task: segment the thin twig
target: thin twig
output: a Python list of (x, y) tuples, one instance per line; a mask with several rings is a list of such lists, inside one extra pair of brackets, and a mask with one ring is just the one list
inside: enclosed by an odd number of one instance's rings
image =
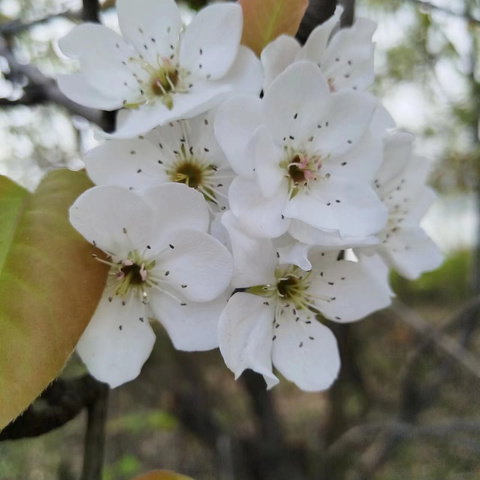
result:
[(339, 4), (343, 6), (344, 10), (340, 20), (341, 27), (349, 27), (353, 24), (355, 16), (355, 0), (339, 0)]
[(92, 22), (99, 23), (100, 19), (99, 20), (100, 6), (98, 0), (83, 0), (82, 3), (83, 7), (82, 12), (82, 19), (87, 22)]
[(67, 10), (60, 12), (26, 22), (21, 20), (15, 20), (7, 22), (0, 24), (0, 35), (4, 36), (8, 36), (17, 35), (34, 27), (51, 21), (58, 18), (65, 18), (73, 21), (77, 21), (81, 19), (81, 15), (79, 11)]
[(296, 37), (302, 45), (304, 44), (311, 32), (319, 25), (323, 23), (334, 14), (337, 4), (337, 0), (310, 0), (309, 5), (300, 26)]
[(81, 116), (91, 122), (103, 127), (104, 121), (102, 115), (102, 111), (84, 107), (67, 98), (59, 89), (54, 79), (48, 78), (36, 67), (32, 65), (19, 63), (13, 54), (7, 47), (4, 41), (0, 39), (0, 55), (5, 57), (13, 74), (26, 77), (29, 83), (29, 88), (35, 91), (38, 99), (38, 103), (45, 102), (52, 102), (67, 109), (71, 114)]
[(88, 405), (88, 412), (87, 427), (85, 439), (83, 470), (81, 480), (101, 480), (104, 460), (105, 438), (105, 429), (107, 417), (107, 413), (109, 389), (107, 385), (101, 384), (99, 388), (98, 394), (94, 401)]
[(442, 423), (427, 425), (415, 425), (407, 423), (397, 422), (386, 422), (371, 423), (355, 426), (347, 431), (336, 441), (328, 448), (328, 455), (332, 457), (340, 457), (351, 452), (351, 449), (356, 445), (363, 443), (371, 437), (383, 433), (389, 433), (404, 439), (416, 439), (428, 437), (436, 438), (465, 433), (480, 435), (480, 421), (477, 417), (473, 419), (456, 419)]
[(439, 330), (432, 330), (432, 328), (418, 313), (399, 301), (395, 301), (390, 309), (394, 313), (400, 318), (436, 345), (447, 353), (456, 360), (471, 373), (478, 378), (480, 378), (480, 360), (461, 346), (461, 344), (449, 336), (443, 333)]
[[(472, 316), (476, 315), (480, 307), (480, 302), (478, 296), (465, 304), (456, 315), (446, 322), (440, 331), (432, 332), (424, 325), (424, 321), (419, 321), (417, 316), (413, 316), (414, 326), (421, 325), (421, 332), (425, 337), (419, 348), (410, 358), (403, 375), (398, 411), (396, 417), (397, 422), (412, 424), (417, 420), (422, 410), (428, 407), (438, 396), (439, 390), (451, 373), (453, 364), (452, 360), (457, 360), (471, 372), (478, 376), (478, 371), (472, 371), (473, 364), (479, 361), (475, 358), (471, 358), (470, 354), (465, 357), (466, 347), (471, 339), (463, 339), (462, 343), (453, 341), (455, 345), (448, 341), (439, 343), (438, 338), (445, 338), (443, 333), (464, 326)], [(380, 435), (379, 439), (369, 447), (363, 455), (360, 463), (356, 465), (353, 476), (353, 480), (370, 480), (379, 467), (384, 464), (400, 442), (405, 438), (394, 430)], [(441, 368), (437, 369), (439, 373), (434, 380), (427, 385), (417, 386), (415, 369), (426, 356), (433, 346), (437, 346), (451, 354), (444, 361)], [(459, 356), (467, 362), (468, 366), (457, 358)], [(408, 315), (409, 319), (412, 320), (412, 316)]]

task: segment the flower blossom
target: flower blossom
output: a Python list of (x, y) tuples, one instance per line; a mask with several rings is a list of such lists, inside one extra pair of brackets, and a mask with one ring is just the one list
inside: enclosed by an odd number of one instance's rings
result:
[(119, 113), (115, 137), (130, 138), (173, 120), (189, 118), (206, 111), (235, 91), (260, 93), (262, 78), (261, 63), (250, 50), (240, 45), (243, 23), (241, 6), (233, 4), (217, 4), (209, 6), (200, 11), (189, 25), (183, 29), (179, 9), (174, 0), (117, 0), (117, 7), (120, 29), (123, 36), (104, 26), (88, 23), (76, 27), (58, 43), (64, 55), (79, 60), (80, 68), (79, 73), (58, 76), (59, 87), (69, 98), (85, 106), (107, 110), (124, 109)]
[(376, 247), (370, 247), (366, 250), (380, 253), (389, 266), (393, 268), (406, 278), (412, 280), (417, 278), (424, 272), (438, 268), (443, 261), (443, 257), (438, 248), (419, 225), (422, 218), (435, 199), (435, 193), (425, 185), (428, 173), (428, 166), (425, 160), (412, 154), (412, 146), (413, 136), (407, 133), (397, 132), (386, 139), (383, 163), (374, 181), (375, 190), (388, 208), (388, 222), (386, 228), (378, 234), (380, 244)]
[(261, 58), (264, 69), (264, 88), (268, 87), (275, 78), (290, 65), (296, 61), (309, 60), (318, 65), (324, 74), (332, 91), (338, 91), (346, 89), (365, 90), (374, 82), (374, 44), (371, 39), (377, 24), (365, 18), (358, 18), (351, 27), (339, 29), (340, 17), (343, 11), (342, 7), (337, 7), (334, 15), (324, 23), (314, 29), (303, 47), (298, 42), (295, 38), (286, 35), (282, 35), (268, 45), (261, 54)]
[(144, 189), (140, 194), (118, 186), (97, 186), (83, 193), (70, 209), (70, 222), (86, 239), (106, 253), (106, 260), (95, 255), (95, 259), (110, 266), (109, 278), (99, 305), (77, 346), (77, 351), (93, 376), (113, 387), (136, 378), (153, 347), (155, 337), (149, 319), (156, 319), (165, 327), (175, 347), (182, 350), (208, 350), (218, 346), (217, 325), (220, 313), (228, 298), (224, 293), (229, 284), (232, 273), (232, 259), (227, 249), (207, 233), (209, 222), (209, 213), (202, 195), (184, 185), (175, 183)]
[(230, 235), (234, 262), (233, 286), (245, 291), (236, 293), (230, 298), (221, 316), (219, 326), (219, 342), (221, 352), (227, 365), (238, 378), (245, 369), (251, 369), (263, 375), (268, 387), (272, 387), (280, 381), (272, 371), (272, 364), (286, 378), (305, 391), (315, 391), (327, 389), (336, 378), (340, 365), (339, 353), (334, 335), (323, 323), (326, 318), (338, 322), (351, 322), (389, 305), (391, 293), (387, 280), (388, 270), (378, 256), (371, 256), (361, 263), (341, 259), (338, 251), (325, 251), (319, 247), (293, 245), (292, 248), (278, 247), (269, 239), (253, 239), (245, 235), (231, 212), (226, 212), (222, 220)]
[(300, 224), (307, 224), (313, 228), (328, 232), (337, 232), (341, 235), (368, 236), (384, 228), (386, 221), (386, 209), (370, 185), (381, 161), (381, 140), (370, 134), (370, 124), (378, 105), (371, 95), (362, 92), (344, 91), (332, 94), (321, 71), (311, 62), (298, 62), (287, 68), (265, 91), (263, 100), (243, 94), (228, 100), (219, 108), (215, 122), (215, 134), (233, 169), (239, 176), (233, 180), (229, 192), (230, 208), (248, 234), (260, 238), (276, 238), (288, 231), (295, 237)]
[(135, 139), (111, 140), (105, 142), (87, 153), (85, 160), (87, 173), (96, 185), (118, 185), (134, 190), (145, 187), (171, 182), (182, 183), (202, 193), (212, 213), (217, 213), (228, 208), (227, 192), (234, 175), (214, 136), (213, 125), (214, 112), (211, 111), (188, 120), (180, 120), (155, 129)]

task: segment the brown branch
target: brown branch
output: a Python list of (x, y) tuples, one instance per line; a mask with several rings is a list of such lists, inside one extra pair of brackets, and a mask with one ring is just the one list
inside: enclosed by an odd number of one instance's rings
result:
[(342, 27), (349, 27), (353, 24), (355, 16), (355, 0), (339, 0), (339, 4), (343, 6), (344, 10), (343, 14), (342, 14), (340, 22)]
[(241, 379), (250, 398), (253, 410), (259, 423), (260, 435), (263, 441), (273, 448), (283, 447), (284, 443), (283, 433), (281, 427), (280, 422), (273, 399), (272, 393), (267, 390), (265, 382), (262, 376), (250, 370), (247, 370), (242, 374)]
[(328, 448), (328, 455), (337, 459), (343, 457), (351, 452), (352, 448), (367, 441), (373, 436), (386, 432), (405, 439), (411, 439), (430, 438), (449, 437), (456, 434), (461, 434), (468, 433), (477, 435), (480, 434), (480, 420), (476, 418), (474, 419), (455, 419), (448, 422), (428, 425), (415, 425), (407, 423), (395, 422), (381, 423), (371, 423), (355, 426), (347, 431)]
[[(12, 75), (25, 77), (29, 83), (26, 89), (36, 93), (34, 95), (38, 103), (47, 102), (52, 102), (67, 109), (71, 114), (81, 116), (107, 130), (109, 125), (105, 125), (105, 121), (102, 111), (84, 107), (67, 98), (59, 89), (54, 79), (47, 77), (36, 67), (32, 65), (19, 63), (11, 51), (6, 46), (5, 42), (0, 39), (0, 55), (6, 58), (10, 67)], [(21, 103), (21, 98), (16, 102)]]
[(309, 5), (300, 26), (296, 37), (302, 45), (304, 44), (308, 37), (315, 27), (323, 23), (330, 18), (333, 14), (337, 5), (337, 0), (310, 0)]
[[(422, 335), (431, 343), (440, 348), (448, 354), (471, 373), (478, 378), (480, 378), (480, 360), (469, 352), (458, 342), (451, 337), (447, 335), (440, 330), (435, 330), (416, 312), (401, 302), (395, 301), (390, 309), (396, 316), (400, 318)], [(477, 298), (475, 303), (480, 299)]]
[[(0, 36), (10, 36), (17, 35), (34, 27), (51, 21), (58, 18), (64, 18), (75, 22), (84, 21), (99, 22), (99, 13), (106, 11), (114, 7), (110, 2), (105, 2), (100, 6), (97, 1), (95, 6), (92, 1), (84, 0), (84, 6), (82, 10), (66, 10), (59, 12), (50, 14), (46, 16), (26, 22), (22, 20), (15, 20), (6, 22), (0, 25)], [(90, 3), (85, 9), (85, 3)]]
[(83, 7), (82, 12), (82, 19), (87, 22), (92, 22), (99, 23), (99, 19), (100, 7), (98, 0), (83, 0), (82, 3)]
[[(421, 328), (424, 338), (416, 352), (412, 355), (403, 375), (398, 411), (396, 417), (397, 422), (412, 424), (416, 421), (422, 411), (439, 398), (440, 389), (451, 375), (453, 364), (452, 359), (458, 360), (455, 355), (449, 356), (437, 370), (439, 372), (431, 383), (421, 382), (421, 387), (415, 370), (434, 348), (438, 346), (438, 334), (430, 332), (422, 326)], [(355, 467), (356, 473), (352, 479), (356, 480), (369, 480), (374, 476), (374, 472), (384, 464), (404, 437), (396, 431), (385, 433), (372, 445), (367, 450), (363, 456), (360, 464)], [(445, 332), (462, 327), (470, 322), (471, 318), (477, 314), (480, 308), (480, 297), (475, 297), (464, 305), (459, 312), (446, 322), (440, 331)], [(463, 353), (472, 337), (464, 338), (455, 346), (461, 348)], [(471, 369), (469, 366), (469, 371), (473, 373)]]
[(87, 429), (85, 438), (84, 457), (82, 480), (101, 480), (103, 468), (105, 443), (105, 431), (107, 416), (107, 412), (109, 389), (108, 385), (104, 385), (99, 388), (98, 394), (94, 401), (88, 405), (88, 412)]
[(240, 378), (249, 396), (254, 413), (257, 420), (258, 432), (252, 438), (244, 439), (243, 447), (249, 458), (251, 475), (262, 480), (279, 480), (297, 478), (302, 478), (301, 473), (304, 468), (305, 459), (303, 453), (290, 447), (286, 444), (280, 419), (277, 413), (272, 392), (267, 390), (265, 381), (261, 375), (251, 370), (246, 370)]
[(5, 36), (11, 36), (16, 35), (29, 30), (34, 27), (48, 22), (54, 19), (61, 18), (65, 18), (73, 21), (77, 21), (81, 19), (81, 14), (77, 11), (66, 10), (61, 12), (56, 13), (27, 22), (20, 20), (15, 20), (7, 22), (0, 24), (0, 35)]
[(105, 389), (104, 385), (87, 375), (76, 379), (58, 379), (44, 391), (40, 398), (35, 402), (19, 417), (11, 423), (0, 432), (0, 441), (34, 437), (39, 436), (61, 427), (77, 416), (82, 409), (92, 404)]

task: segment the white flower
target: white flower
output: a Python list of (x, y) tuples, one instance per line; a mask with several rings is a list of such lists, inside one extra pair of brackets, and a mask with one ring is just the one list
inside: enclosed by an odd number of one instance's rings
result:
[(206, 111), (235, 90), (259, 94), (262, 81), (262, 71), (260, 62), (250, 50), (240, 45), (243, 24), (241, 6), (233, 4), (218, 4), (207, 7), (198, 13), (191, 23), (183, 31), (179, 9), (173, 0), (117, 0), (117, 7), (120, 27), (123, 37), (106, 27), (94, 24), (83, 24), (75, 28), (59, 42), (60, 49), (69, 57), (79, 59), (81, 71), (72, 75), (61, 75), (58, 79), (59, 87), (71, 99), (85, 106), (107, 110), (125, 109), (120, 112), (115, 136), (121, 138), (133, 137), (172, 120), (192, 117)]
[(165, 126), (156, 128), (146, 134), (135, 139), (125, 140), (110, 140), (88, 152), (85, 158), (87, 173), (96, 185), (118, 185), (134, 190), (145, 187), (170, 182), (182, 183), (202, 193), (213, 214), (228, 207), (227, 192), (234, 175), (213, 133), (213, 111), (190, 119), (172, 122)]
[[(326, 389), (333, 383), (339, 371), (340, 361), (336, 341), (332, 333), (323, 323), (323, 318), (339, 322), (348, 322), (357, 320), (374, 311), (389, 306), (391, 293), (387, 280), (388, 270), (377, 256), (369, 257), (362, 263), (338, 259), (339, 252), (327, 252), (318, 247), (303, 248), (296, 244), (290, 249), (276, 249), (270, 239), (254, 240), (245, 235), (231, 212), (225, 212), (223, 222), (230, 234), (234, 260), (233, 286), (247, 291), (233, 294), (222, 314), (219, 325), (219, 342), (221, 352), (227, 365), (238, 378), (245, 369), (249, 368), (263, 375), (269, 388), (278, 383), (278, 379), (272, 372), (272, 363), (281, 374), (305, 391), (316, 391)], [(310, 269), (305, 271), (298, 264)], [(288, 250), (288, 256), (281, 255)]]
[(294, 219), (326, 232), (338, 231), (340, 235), (367, 236), (384, 228), (386, 221), (386, 209), (370, 185), (381, 161), (381, 141), (369, 133), (370, 123), (378, 104), (369, 94), (351, 91), (344, 91), (332, 94), (321, 71), (311, 62), (298, 62), (289, 67), (266, 90), (262, 100), (244, 94), (226, 101), (219, 109), (215, 121), (215, 134), (233, 169), (239, 176), (233, 181), (229, 191), (230, 208), (248, 233), (254, 237), (275, 238), (289, 231), (295, 236), (295, 223), (291, 226), (290, 219)]
[(313, 30), (303, 47), (292, 37), (285, 35), (280, 36), (266, 47), (261, 55), (265, 78), (264, 88), (268, 87), (275, 78), (290, 65), (297, 61), (308, 60), (313, 62), (319, 66), (324, 74), (332, 91), (338, 91), (346, 89), (365, 90), (374, 82), (374, 45), (372, 41), (372, 36), (376, 27), (375, 23), (365, 18), (358, 18), (352, 26), (338, 30), (341, 14), (343, 10), (340, 6), (330, 19)]
[(443, 257), (438, 248), (419, 225), (422, 218), (435, 199), (435, 195), (431, 189), (425, 185), (428, 173), (428, 166), (425, 159), (412, 155), (412, 145), (413, 135), (398, 132), (391, 135), (385, 142), (384, 160), (374, 182), (377, 193), (388, 208), (389, 214), (387, 227), (378, 234), (380, 242), (379, 247), (372, 247), (374, 251), (378, 251), (392, 268), (396, 269), (403, 277), (412, 280), (417, 278), (424, 272), (438, 268), (443, 261)]
[(218, 346), (216, 332), (219, 315), (228, 297), (222, 294), (229, 284), (232, 273), (231, 255), (219, 242), (206, 233), (209, 222), (209, 213), (201, 194), (181, 184), (167, 184), (146, 189), (139, 195), (124, 188), (115, 186), (98, 186), (87, 191), (78, 198), (70, 210), (70, 222), (85, 238), (107, 254), (107, 259), (94, 258), (111, 266), (106, 287), (96, 311), (76, 348), (92, 375), (114, 387), (137, 377), (153, 346), (154, 334), (149, 324), (149, 319), (156, 319), (164, 325), (176, 348), (183, 350), (208, 350)]

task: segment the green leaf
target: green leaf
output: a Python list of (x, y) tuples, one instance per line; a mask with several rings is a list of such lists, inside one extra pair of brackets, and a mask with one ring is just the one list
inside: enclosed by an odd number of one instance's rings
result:
[(308, 5), (308, 0), (238, 0), (243, 10), (244, 20), (242, 43), (254, 51), (259, 56), (265, 47), (279, 36), (283, 34), (294, 36), (297, 32)]
[(163, 470), (157, 470), (135, 477), (135, 480), (193, 480), (192, 478), (174, 472)]
[(0, 430), (21, 413), (45, 388), (58, 375), (74, 348), (93, 313), (104, 288), (108, 267), (94, 261), (90, 255), (96, 250), (82, 238), (71, 226), (68, 219), (68, 209), (77, 196), (93, 185), (84, 173), (58, 169), (48, 175), (34, 194), (29, 194), (6, 178), (0, 176)]

